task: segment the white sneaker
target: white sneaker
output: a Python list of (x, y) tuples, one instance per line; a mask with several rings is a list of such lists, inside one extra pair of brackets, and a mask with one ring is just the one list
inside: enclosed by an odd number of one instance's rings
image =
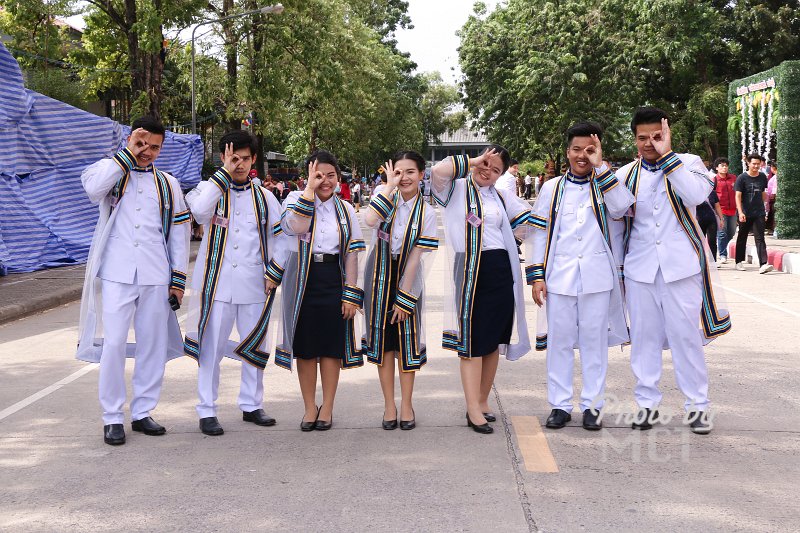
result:
[(744, 264), (744, 262), (738, 262), (740, 263), (736, 263), (736, 270), (744, 271), (746, 270)]
[(763, 265), (762, 265), (759, 270), (759, 274), (764, 274), (773, 271), (774, 269), (773, 265), (772, 265), (768, 263)]
[(722, 264), (727, 264), (728, 262), (728, 257), (726, 256), (721, 256), (719, 263)]

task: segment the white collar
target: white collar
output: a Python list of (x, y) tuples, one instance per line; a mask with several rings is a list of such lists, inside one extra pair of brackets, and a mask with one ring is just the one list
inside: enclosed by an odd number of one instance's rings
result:
[(403, 196), (402, 193), (398, 191), (398, 208), (407, 205), (412, 206), (415, 201), (416, 201), (418, 194), (415, 194), (410, 200), (406, 201)]

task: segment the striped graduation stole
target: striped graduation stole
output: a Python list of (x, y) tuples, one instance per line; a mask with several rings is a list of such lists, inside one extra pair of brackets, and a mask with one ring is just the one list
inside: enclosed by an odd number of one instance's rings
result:
[[(228, 227), (212, 223), (209, 232), (203, 286), (201, 296), (201, 307), (196, 341), (186, 336), (184, 343), (184, 353), (199, 362), (200, 345), (210, 315), (219, 278), (226, 245)], [(266, 300), (264, 308), (256, 325), (249, 335), (243, 339), (234, 351), (238, 355), (246, 362), (261, 369), (265, 368), (270, 355), (259, 348), (267, 334), (268, 324), (276, 291), (271, 291)], [(262, 258), (265, 266), (269, 263), (267, 243), (268, 234), (271, 229), (268, 224), (268, 209), (264, 192), (258, 187), (251, 186), (250, 189), (258, 224)], [(217, 205), (216, 215), (230, 220), (230, 190), (225, 190)]]
[[(158, 192), (160, 208), (162, 216), (162, 230), (165, 241), (168, 241), (171, 228), (173, 223), (178, 224), (186, 222), (190, 219), (190, 215), (189, 210), (179, 213), (173, 219), (174, 209), (174, 199), (171, 187), (165, 175), (154, 167), (151, 167), (157, 192)], [(119, 203), (125, 193), (130, 176), (130, 171), (125, 171), (112, 190), (112, 197), (116, 200), (115, 204)]]
[[(347, 253), (365, 249), (365, 242), (360, 239), (351, 241), (352, 229), (352, 221), (349, 214), (342, 201), (334, 195), (333, 198), (335, 211), (337, 216), (340, 242), (339, 264), (342, 277), (343, 291), (343, 300), (350, 295), (349, 287), (346, 283), (345, 261)], [(307, 284), (308, 273), (311, 261), (316, 220), (316, 208), (310, 215), (310, 224), (309, 229), (310, 237), (308, 242), (298, 238), (298, 270), (296, 282), (296, 297), (293, 312), (293, 320), (296, 325)], [(363, 365), (363, 356), (361, 351), (356, 348), (355, 342), (354, 321), (350, 320), (346, 325), (346, 332), (345, 357), (342, 363), (342, 368), (355, 368)], [(292, 368), (291, 353), (278, 349), (276, 351), (275, 364), (288, 370)]]
[[(555, 188), (549, 211), (548, 218), (546, 222), (547, 234), (545, 253), (541, 270), (534, 268), (535, 273), (543, 279), (546, 274), (549, 252), (551, 247), (554, 234), (555, 221), (563, 198), (567, 178), (566, 174), (560, 178)], [(593, 212), (599, 228), (610, 249), (611, 243), (605, 206), (602, 189), (603, 185), (597, 181), (594, 169), (589, 182)], [(536, 336), (535, 350), (540, 351), (547, 349), (547, 334)]]
[(457, 351), (459, 356), (465, 358), (471, 357), (471, 336), (470, 325), (482, 245), (482, 224), (475, 226), (466, 221), (471, 214), (483, 220), (483, 208), (479, 192), (471, 176), (466, 182), (465, 192), (466, 196), (465, 212), (465, 252), (463, 265), (456, 265), (456, 268), (463, 268), (464, 277), (461, 286), (458, 290), (459, 296), (458, 307), (459, 331), (443, 331), (442, 344), (444, 349)]
[[(388, 290), (391, 280), (391, 238), (387, 241), (379, 238), (376, 253), (376, 262), (372, 282), (372, 295), (371, 323), (369, 342), (365, 343), (368, 360), (379, 365), (383, 365), (384, 328), (390, 315), (393, 302)], [(403, 241), (398, 260), (398, 283), (404, 272), (408, 258), (414, 246), (434, 248), (439, 244), (420, 239), (424, 217), (425, 204), (418, 194), (405, 230)], [(420, 353), (417, 344), (417, 328), (418, 314), (412, 312), (407, 319), (399, 324), (401, 360), (403, 371), (419, 370), (427, 361), (427, 356), (424, 350)], [(380, 230), (391, 236), (393, 226), (394, 214), (379, 225)], [(400, 194), (398, 190), (392, 198), (393, 210), (396, 206)], [(403, 300), (398, 286), (397, 300)]]
[[(729, 332), (732, 326), (729, 314), (722, 316), (717, 308), (710, 276), (710, 269), (705, 252), (703, 241), (704, 237), (691, 213), (674, 190), (667, 176), (670, 169), (674, 169), (680, 166), (680, 159), (674, 156), (678, 161), (671, 164), (665, 169), (663, 177), (668, 198), (675, 216), (689, 239), (698, 257), (701, 269), (703, 304), (701, 319), (704, 336), (708, 339), (712, 339)], [(626, 185), (633, 195), (638, 199), (638, 188), (642, 162), (641, 158), (631, 169), (626, 177)], [(635, 215), (635, 201), (633, 207), (633, 215), (625, 217), (625, 252), (627, 253), (629, 240)]]

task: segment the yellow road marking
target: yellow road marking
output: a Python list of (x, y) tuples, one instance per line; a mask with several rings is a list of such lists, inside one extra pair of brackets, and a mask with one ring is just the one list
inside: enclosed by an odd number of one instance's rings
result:
[(512, 416), (511, 421), (516, 435), (519, 448), (525, 462), (526, 472), (558, 473), (559, 469), (550, 449), (546, 436), (542, 431), (537, 417), (531, 416)]

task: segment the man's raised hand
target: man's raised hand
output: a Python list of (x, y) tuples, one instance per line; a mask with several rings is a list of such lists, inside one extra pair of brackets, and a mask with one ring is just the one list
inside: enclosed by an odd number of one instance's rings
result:
[(223, 165), (225, 169), (231, 176), (238, 165), (241, 161), (241, 159), (238, 155), (234, 153), (233, 144), (229, 143), (225, 145), (225, 150), (222, 157)]
[(584, 147), (584, 152), (591, 165), (595, 168), (601, 167), (603, 163), (602, 152), (602, 147), (600, 139), (595, 133), (590, 136), (592, 143)]
[(668, 122), (666, 118), (662, 118), (661, 123), (661, 131), (650, 134), (652, 146), (660, 156), (662, 156), (672, 151), (671, 140), (671, 131)]
[(132, 131), (128, 139), (127, 148), (137, 159), (143, 151), (147, 149), (149, 145), (149, 140), (151, 133), (143, 128), (137, 128), (136, 130)]

